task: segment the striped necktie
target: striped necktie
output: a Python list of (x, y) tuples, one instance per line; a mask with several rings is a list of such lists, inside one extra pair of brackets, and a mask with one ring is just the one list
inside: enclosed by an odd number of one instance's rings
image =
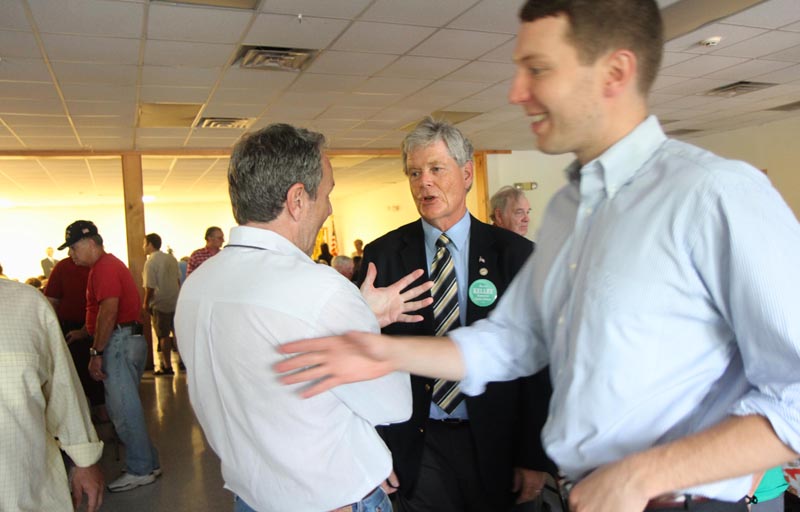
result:
[[(431, 268), (431, 280), (435, 283), (431, 291), (434, 299), (433, 308), (435, 332), (436, 336), (443, 336), (451, 329), (460, 325), (460, 320), (458, 298), (458, 288), (453, 260), (449, 251), (446, 246), (451, 241), (443, 232), (436, 242), (437, 250)], [(438, 379), (434, 385), (432, 401), (449, 414), (463, 401), (464, 397), (461, 393), (457, 382)]]

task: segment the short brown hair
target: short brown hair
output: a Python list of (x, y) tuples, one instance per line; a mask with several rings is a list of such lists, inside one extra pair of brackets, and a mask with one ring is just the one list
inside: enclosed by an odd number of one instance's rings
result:
[(604, 53), (623, 48), (633, 51), (639, 64), (638, 87), (642, 95), (647, 95), (654, 82), (660, 68), (663, 51), (664, 37), (663, 23), (656, 0), (528, 0), (521, 9), (519, 15), (522, 22), (531, 22), (546, 17), (563, 14), (567, 17), (569, 24), (568, 38), (576, 48), (580, 61), (584, 64), (592, 64)]

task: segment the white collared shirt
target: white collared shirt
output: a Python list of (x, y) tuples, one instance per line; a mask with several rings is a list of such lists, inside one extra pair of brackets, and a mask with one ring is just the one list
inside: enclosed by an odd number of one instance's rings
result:
[(73, 508), (64, 465), (59, 448), (67, 453), (77, 466), (86, 467), (96, 463), (102, 455), (103, 443), (99, 441), (90, 417), (89, 408), (54, 311), (42, 293), (28, 285), (0, 279), (0, 404), (0, 511), (32, 511), (72, 512)]
[(379, 325), (355, 285), (328, 266), (317, 264), (288, 240), (269, 230), (240, 226), (232, 229), (228, 247), (199, 267), (184, 284), (179, 297), (175, 322), (182, 356), (187, 366), (190, 398), (199, 421), (214, 451), (220, 456), (226, 486), (254, 508), (266, 512), (321, 512), (357, 502), (376, 487), (392, 472), (391, 454), (374, 429), (375, 425), (408, 420), (412, 411), (409, 375), (396, 373), (371, 381), (341, 386), (310, 399), (299, 398), (300, 385), (288, 386), (281, 384), (271, 367), (284, 357), (276, 352), (277, 345), (294, 340), (344, 333), (349, 330), (379, 332)]

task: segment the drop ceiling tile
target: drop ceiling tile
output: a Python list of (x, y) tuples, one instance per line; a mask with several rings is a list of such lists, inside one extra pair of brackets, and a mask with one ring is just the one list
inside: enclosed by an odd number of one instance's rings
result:
[(468, 81), (486, 83), (494, 83), (512, 78), (516, 69), (513, 64), (505, 64), (490, 62), (472, 62), (448, 75), (447, 80), (464, 81)]
[(467, 63), (469, 61), (454, 59), (448, 59), (429, 57), (404, 56), (379, 73), (379, 76), (387, 77), (416, 78), (434, 80), (444, 76)]
[(60, 100), (11, 99), (7, 98), (0, 101), (0, 115), (13, 114), (25, 114), (29, 115), (36, 114), (53, 115), (64, 114), (64, 110)]
[(52, 127), (31, 126), (27, 127), (18, 127), (13, 130), (20, 137), (24, 138), (32, 136), (35, 137), (69, 137), (74, 136), (74, 132), (71, 127)]
[(211, 102), (205, 109), (202, 114), (203, 117), (216, 117), (239, 118), (257, 118), (264, 109), (264, 106), (260, 105), (246, 105), (228, 104), (215, 102)]
[(145, 103), (194, 103), (201, 104), (207, 101), (211, 91), (211, 87), (183, 87), (161, 86), (142, 86), (140, 89), (140, 102)]
[(313, 129), (321, 132), (328, 137), (334, 132), (348, 130), (354, 127), (359, 123), (358, 119), (336, 118), (325, 118), (314, 120), (312, 125)]
[(279, 102), (269, 107), (267, 113), (269, 123), (281, 120), (287, 121), (290, 120), (310, 120), (315, 118), (325, 110), (328, 106), (310, 106), (286, 105)]
[[(0, 55), (4, 58), (33, 58), (31, 59), (41, 58), (41, 54), (35, 38), (33, 34), (29, 32), (0, 30)], [(6, 7), (4, 3), (3, 7), (5, 16)]]
[(327, 51), (322, 54), (308, 67), (307, 71), (312, 73), (327, 74), (352, 75), (372, 75), (397, 59), (396, 55), (372, 53), (362, 53), (335, 51)]
[(687, 78), (683, 77), (676, 77), (663, 74), (659, 74), (656, 79), (653, 85), (652, 90), (657, 91), (665, 87), (682, 82), (687, 81)]
[(386, 131), (390, 131), (399, 130), (403, 125), (395, 121), (391, 120), (387, 121), (378, 119), (364, 121), (358, 125), (357, 124), (357, 128), (362, 129), (366, 129)]
[(800, 45), (800, 33), (790, 32), (771, 31), (742, 42), (720, 50), (715, 51), (713, 55), (718, 55), (739, 57), (756, 58), (775, 53), (795, 46)]
[(0, 18), (0, 29), (8, 29), (30, 31), (31, 28), (28, 22), (21, 2), (3, 2), (3, 14)]
[(142, 138), (181, 138), (181, 140), (185, 139), (190, 133), (192, 129), (190, 128), (154, 128), (136, 128), (136, 135), (137, 139)]
[(391, 107), (383, 110), (372, 118), (387, 121), (395, 121), (399, 123), (403, 126), (408, 123), (414, 121), (418, 121), (430, 114), (430, 110), (416, 106), (412, 101), (404, 104), (403, 106)]
[(340, 106), (359, 107), (385, 107), (394, 104), (403, 97), (401, 95), (393, 94), (375, 94), (351, 93), (349, 94), (345, 94), (336, 104)]
[(796, 63), (800, 63), (800, 45), (799, 45), (765, 56), (765, 58), (783, 61), (787, 61)]
[(769, 0), (769, 1), (758, 4), (726, 19), (726, 23), (773, 29), (800, 20), (800, 4), (795, 0)]
[(753, 80), (762, 82), (775, 83), (788, 83), (796, 80), (800, 80), (800, 65), (793, 65), (782, 69), (753, 77)]
[(0, 62), (0, 80), (25, 81), (30, 81), (51, 82), (51, 77), (43, 59), (31, 59), (3, 58)]
[(722, 101), (722, 98), (703, 96), (687, 96), (666, 102), (660, 105), (660, 107), (672, 109), (694, 109), (698, 111), (711, 111), (720, 109), (716, 105)]
[(394, 0), (378, 0), (359, 18), (363, 20), (424, 26), (441, 27), (458, 16), (474, 4), (476, 0), (438, 0), (434, 2), (427, 0), (405, 0), (401, 2)]
[(178, 41), (195, 41), (205, 43), (235, 43), (239, 41), (250, 20), (252, 15), (250, 11), (209, 7), (203, 6), (173, 5), (161, 3), (151, 3), (149, 8), (147, 30), (148, 38), (161, 40)]
[(238, 137), (218, 138), (208, 138), (192, 137), (186, 145), (186, 147), (193, 148), (217, 148), (221, 149), (230, 148), (236, 143)]
[(502, 106), (508, 102), (505, 98), (469, 98), (448, 104), (447, 110), (451, 111), (466, 112), (486, 112), (498, 107)]
[(456, 99), (448, 96), (430, 96), (417, 93), (405, 98), (402, 103), (405, 105), (413, 105), (414, 108), (423, 109), (429, 113), (433, 111), (442, 109), (457, 100)]
[(78, 83), (83, 84), (135, 85), (137, 77), (137, 67), (132, 65), (122, 65), (91, 63), (67, 62), (53, 62), (52, 65), (59, 83), (64, 84)]
[(205, 68), (183, 67), (159, 66), (142, 66), (141, 84), (146, 86), (150, 85), (161, 86), (213, 86), (221, 72), (221, 68)]
[[(689, 33), (669, 41), (665, 45), (665, 51), (670, 52), (703, 53), (711, 53), (719, 50), (728, 48), (736, 44), (750, 39), (766, 32), (766, 30), (753, 27), (742, 26), (725, 23), (712, 23)], [(701, 46), (699, 42), (711, 37), (721, 37), (721, 40), (717, 46)]]
[(465, 82), (449, 80), (440, 80), (419, 91), (418, 96), (444, 96), (456, 99), (474, 94), (486, 88), (486, 84), (474, 82)]
[(2, 120), (13, 129), (26, 126), (43, 126), (66, 127), (70, 126), (68, 118), (63, 113), (60, 115), (20, 115), (6, 114), (2, 116)]
[(287, 14), (295, 15), (302, 14), (305, 16), (313, 16), (335, 18), (352, 19), (358, 15), (372, 0), (349, 0), (346, 2), (332, 2), (329, 0), (265, 0), (262, 6), (262, 12)]
[(194, 42), (166, 41), (147, 39), (145, 46), (144, 64), (148, 65), (169, 66), (177, 66), (195, 68), (220, 68), (226, 65), (236, 49), (236, 45), (226, 44), (214, 44)]
[(435, 29), (426, 27), (369, 22), (355, 22), (350, 27), (336, 42), (333, 46), (334, 49), (348, 51), (365, 51), (401, 55), (419, 43), (433, 33)]
[(192, 138), (204, 138), (227, 139), (237, 139), (247, 130), (243, 129), (217, 128), (195, 128), (192, 133)]
[(665, 87), (659, 90), (659, 94), (666, 95), (690, 95), (703, 93), (707, 91), (727, 84), (727, 81), (722, 80), (702, 79), (692, 79)]
[(140, 40), (136, 39), (126, 38), (65, 35), (59, 34), (42, 34), (44, 47), (49, 59), (53, 61), (100, 62), (134, 65), (138, 64)]
[(104, 35), (120, 37), (131, 37), (136, 38), (140, 36), (145, 7), (144, 5), (127, 2), (112, 2), (97, 0), (60, 0), (56, 2), (49, 0), (28, 0), (39, 30), (44, 33), (60, 33), (94, 35)]
[(333, 119), (338, 120), (356, 121), (353, 123), (347, 123), (348, 128), (352, 128), (361, 120), (376, 114), (380, 109), (376, 107), (353, 107), (333, 106), (328, 109), (319, 116), (318, 119), (325, 120), (329, 120)]
[(262, 88), (267, 90), (267, 92), (281, 90), (285, 88), (299, 76), (293, 72), (282, 71), (229, 68), (226, 72), (221, 82), (221, 87), (232, 88)]
[(715, 55), (701, 55), (689, 60), (662, 69), (662, 72), (667, 75), (681, 77), (692, 78), (700, 76), (733, 66), (748, 61), (744, 58), (728, 57), (723, 57)]
[(416, 91), (432, 83), (432, 80), (405, 78), (396, 78), (374, 77), (363, 83), (354, 90), (354, 92), (371, 93), (406, 94)]
[(508, 34), (516, 34), (519, 25), (518, 16), (519, 3), (507, 1), (501, 2), (494, 0), (482, 0), (475, 7), (471, 8), (448, 25), (448, 28), (453, 28), (479, 31), (503, 33)]
[(727, 80), (732, 82), (742, 80), (749, 80), (754, 77), (789, 67), (793, 64), (789, 62), (774, 61), (768, 60), (754, 59), (726, 69), (704, 75), (704, 78)]
[(161, 138), (139, 137), (137, 135), (136, 142), (136, 149), (164, 149), (179, 148), (183, 147), (184, 138)]
[(800, 22), (796, 22), (791, 24), (780, 27), (782, 29), (781, 30), (785, 31), (800, 32)]
[(689, 60), (696, 57), (696, 55), (691, 53), (681, 52), (671, 52), (667, 51), (663, 53), (661, 67), (662, 70), (673, 65)]
[(119, 128), (97, 127), (82, 127), (78, 129), (78, 133), (82, 140), (86, 138), (104, 138), (109, 137), (125, 139), (132, 139), (135, 131), (132, 127)]
[(80, 149), (81, 147), (76, 138), (74, 137), (27, 137), (23, 138), (25, 145), (32, 149)]
[(327, 107), (334, 104), (342, 98), (344, 94), (337, 92), (328, 92), (312, 94), (304, 93), (299, 93), (293, 89), (284, 93), (276, 100), (275, 104), (291, 106), (316, 107)]
[(126, 116), (132, 115), (136, 110), (136, 106), (135, 102), (131, 102), (121, 101), (122, 102), (108, 101), (103, 102), (95, 101), (67, 101), (68, 108), (71, 115), (103, 115)]
[(113, 102), (125, 101), (134, 102), (136, 99), (136, 88), (132, 85), (128, 86), (110, 85), (78, 84), (65, 84), (61, 86), (65, 99), (68, 101), (74, 100), (91, 101), (115, 101)]
[(112, 150), (127, 151), (135, 149), (132, 140), (132, 139), (120, 137), (95, 137), (91, 138), (82, 138), (82, 142), (87, 149), (96, 150)]
[(101, 128), (126, 128), (133, 125), (133, 114), (129, 116), (100, 116), (96, 115), (80, 116), (73, 115), (72, 120), (79, 131), (83, 128), (92, 128), (96, 127)]
[(482, 32), (459, 30), (444, 29), (438, 31), (408, 53), (411, 55), (468, 59), (475, 59), (508, 41), (512, 36), (505, 34), (488, 33)]
[(313, 74), (305, 73), (292, 85), (291, 90), (298, 93), (331, 92), (349, 92), (366, 80), (362, 76), (344, 76)]
[(278, 92), (273, 88), (266, 87), (264, 88), (235, 88), (225, 87), (216, 90), (211, 100), (216, 103), (246, 105), (265, 106), (271, 98), (275, 97)]
[(516, 37), (512, 37), (510, 40), (491, 51), (480, 57), (479, 60), (484, 61), (506, 63), (511, 62), (513, 53), (517, 42)]
[(58, 100), (56, 88), (51, 84), (39, 82), (4, 82), (0, 81), (0, 103), (5, 98), (28, 99), (37, 99)]
[(304, 17), (300, 23), (296, 16), (273, 14), (260, 14), (246, 36), (244, 42), (249, 45), (272, 46), (295, 48), (320, 49), (326, 48), (347, 27), (348, 22), (343, 20), (309, 17)]

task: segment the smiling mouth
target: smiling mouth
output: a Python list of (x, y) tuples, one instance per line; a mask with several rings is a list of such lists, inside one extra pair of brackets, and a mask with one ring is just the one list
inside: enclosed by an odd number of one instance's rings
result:
[(537, 123), (543, 121), (549, 116), (545, 113), (539, 113), (541, 114), (536, 114), (531, 116), (531, 118), (532, 122)]

